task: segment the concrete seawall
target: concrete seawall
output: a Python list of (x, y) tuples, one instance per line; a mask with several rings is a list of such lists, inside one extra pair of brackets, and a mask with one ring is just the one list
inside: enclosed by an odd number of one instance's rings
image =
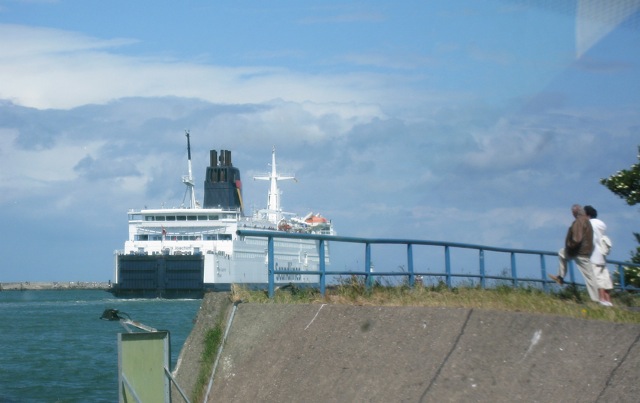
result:
[[(636, 402), (640, 393), (640, 325), (599, 322), (553, 316), (470, 309), (407, 307), (382, 307), (310, 304), (306, 305), (240, 304), (237, 308), (217, 369), (208, 402), (253, 402), (341, 402), (364, 401), (385, 402), (454, 401), (495, 402), (532, 401), (595, 402)], [(221, 295), (206, 294), (197, 322), (210, 320), (220, 314), (209, 310), (229, 309), (208, 300)], [(193, 373), (200, 364), (192, 357), (178, 368), (178, 373)], [(197, 343), (193, 334), (187, 344)], [(207, 323), (195, 324), (207, 328)]]

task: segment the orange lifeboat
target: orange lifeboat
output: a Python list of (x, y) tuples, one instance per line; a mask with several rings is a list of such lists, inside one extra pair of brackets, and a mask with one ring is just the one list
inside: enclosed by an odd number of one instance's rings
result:
[(292, 228), (287, 221), (283, 219), (278, 224), (278, 230), (287, 232)]
[(305, 222), (311, 225), (325, 224), (329, 221), (327, 219), (323, 217), (318, 214), (319, 215), (314, 215), (308, 216), (305, 220)]

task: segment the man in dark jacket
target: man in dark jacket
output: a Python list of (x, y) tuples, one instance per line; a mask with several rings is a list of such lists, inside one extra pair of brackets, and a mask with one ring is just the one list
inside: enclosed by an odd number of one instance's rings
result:
[(565, 242), (565, 247), (561, 249), (558, 254), (559, 258), (558, 276), (550, 275), (548, 276), (562, 286), (564, 284), (564, 280), (567, 270), (567, 262), (572, 259), (579, 268), (585, 280), (585, 284), (590, 297), (594, 301), (599, 302), (598, 292), (593, 270), (591, 266), (590, 257), (594, 249), (593, 238), (593, 230), (588, 217), (586, 215), (582, 206), (576, 204), (572, 206), (572, 213), (575, 219), (568, 230)]

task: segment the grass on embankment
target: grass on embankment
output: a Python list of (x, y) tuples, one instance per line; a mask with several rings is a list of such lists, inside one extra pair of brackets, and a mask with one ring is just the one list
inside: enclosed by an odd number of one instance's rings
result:
[(236, 285), (232, 291), (232, 299), (255, 303), (320, 303), (377, 306), (413, 306), (463, 308), (472, 308), (559, 315), (568, 317), (624, 323), (640, 323), (640, 310), (629, 309), (640, 306), (640, 297), (634, 294), (617, 292), (612, 294), (613, 307), (605, 307), (591, 301), (585, 291), (579, 291), (573, 286), (568, 286), (556, 293), (547, 293), (535, 288), (513, 288), (509, 286), (500, 286), (490, 289), (482, 289), (478, 287), (464, 287), (448, 288), (442, 283), (431, 287), (418, 286), (411, 288), (407, 286), (386, 286), (376, 285), (369, 290), (359, 281), (348, 281), (336, 286), (328, 287), (323, 298), (317, 289), (309, 288), (299, 288), (293, 285), (276, 290), (274, 299), (270, 300), (265, 291), (251, 291)]
[(223, 329), (220, 321), (212, 328), (211, 328), (206, 332), (204, 340), (204, 347), (201, 359), (201, 364), (198, 376), (194, 389), (194, 393), (191, 397), (191, 401), (202, 401), (206, 389), (208, 385), (210, 375), (212, 371), (216, 356), (223, 339)]

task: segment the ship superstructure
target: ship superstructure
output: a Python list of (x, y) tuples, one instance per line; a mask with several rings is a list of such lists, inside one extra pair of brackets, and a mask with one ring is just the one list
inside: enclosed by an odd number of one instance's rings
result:
[[(189, 174), (182, 179), (187, 188), (188, 205), (183, 207), (134, 210), (128, 212), (129, 233), (123, 250), (115, 252), (115, 271), (112, 292), (120, 296), (151, 296), (155, 297), (198, 296), (208, 289), (227, 289), (233, 284), (244, 284), (251, 287), (265, 287), (268, 281), (267, 241), (264, 237), (237, 236), (236, 231), (241, 228), (248, 229), (334, 234), (332, 223), (318, 214), (310, 213), (303, 217), (287, 215), (281, 211), (279, 181), (293, 178), (277, 173), (275, 146), (272, 150), (271, 173), (254, 179), (270, 181), (267, 207), (245, 217), (240, 170), (232, 165), (230, 150), (210, 151), (210, 161), (204, 182), (204, 198), (202, 207), (197, 203), (191, 170), (190, 138), (187, 132)], [(276, 267), (294, 271), (317, 270), (319, 266), (319, 242), (306, 239), (279, 239), (274, 258)], [(289, 274), (276, 276), (276, 283), (316, 284), (319, 280), (317, 275)], [(328, 243), (325, 243), (325, 257), (329, 256)]]

